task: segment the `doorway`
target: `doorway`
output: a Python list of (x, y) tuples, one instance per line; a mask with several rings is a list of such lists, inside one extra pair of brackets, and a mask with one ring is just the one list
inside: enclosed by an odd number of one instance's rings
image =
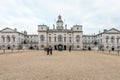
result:
[(112, 49), (113, 52), (115, 50), (113, 46)]
[(61, 44), (58, 45), (58, 50), (61, 51), (63, 50), (63, 45)]
[(89, 52), (91, 49), (91, 47), (88, 47)]

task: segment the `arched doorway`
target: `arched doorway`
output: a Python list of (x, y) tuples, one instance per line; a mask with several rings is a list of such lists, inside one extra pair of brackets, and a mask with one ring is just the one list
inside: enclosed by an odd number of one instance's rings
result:
[(66, 45), (64, 45), (64, 50), (66, 50)]
[(58, 45), (58, 50), (62, 51), (63, 49), (63, 45), (61, 44)]
[(31, 46), (28, 48), (32, 50), (33, 48), (33, 46)]
[(113, 46), (112, 49), (113, 52), (115, 50)]
[(91, 49), (91, 47), (88, 47), (89, 52)]
[(10, 49), (12, 48), (8, 45), (7, 48)]

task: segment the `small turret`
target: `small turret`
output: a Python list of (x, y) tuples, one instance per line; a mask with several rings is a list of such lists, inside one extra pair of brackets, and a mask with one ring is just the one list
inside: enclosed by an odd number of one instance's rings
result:
[(59, 15), (58, 18), (57, 23), (56, 21), (57, 29), (63, 29), (63, 23), (61, 15)]

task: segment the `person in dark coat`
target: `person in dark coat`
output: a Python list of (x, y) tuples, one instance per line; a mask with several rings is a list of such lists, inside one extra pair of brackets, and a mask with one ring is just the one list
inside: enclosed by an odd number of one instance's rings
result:
[(119, 52), (120, 52), (119, 50), (117, 51), (118, 53), (119, 56)]
[(51, 46), (49, 47), (50, 55), (52, 55), (52, 47)]
[(69, 48), (69, 52), (71, 52), (71, 45)]
[(50, 52), (49, 47), (47, 47), (46, 51), (47, 49), (47, 55), (49, 55), (49, 50)]

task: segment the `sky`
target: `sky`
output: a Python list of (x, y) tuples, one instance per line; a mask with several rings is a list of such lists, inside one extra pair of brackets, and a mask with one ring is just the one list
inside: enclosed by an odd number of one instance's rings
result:
[(67, 28), (71, 29), (70, 28), (77, 24), (83, 26), (83, 33), (86, 34), (97, 34), (100, 30), (102, 33), (103, 29), (108, 29), (115, 28), (119, 30), (120, 30), (120, 0), (0, 0), (0, 30), (6, 28), (6, 27), (13, 28), (11, 29), (17, 28), (17, 30), (21, 32), (22, 31), (26, 30), (28, 33), (29, 34), (37, 34), (38, 26), (39, 25), (44, 24), (51, 28), (53, 28), (53, 24), (56, 24), (56, 21), (59, 14), (61, 15), (64, 22), (64, 25), (67, 24)]

